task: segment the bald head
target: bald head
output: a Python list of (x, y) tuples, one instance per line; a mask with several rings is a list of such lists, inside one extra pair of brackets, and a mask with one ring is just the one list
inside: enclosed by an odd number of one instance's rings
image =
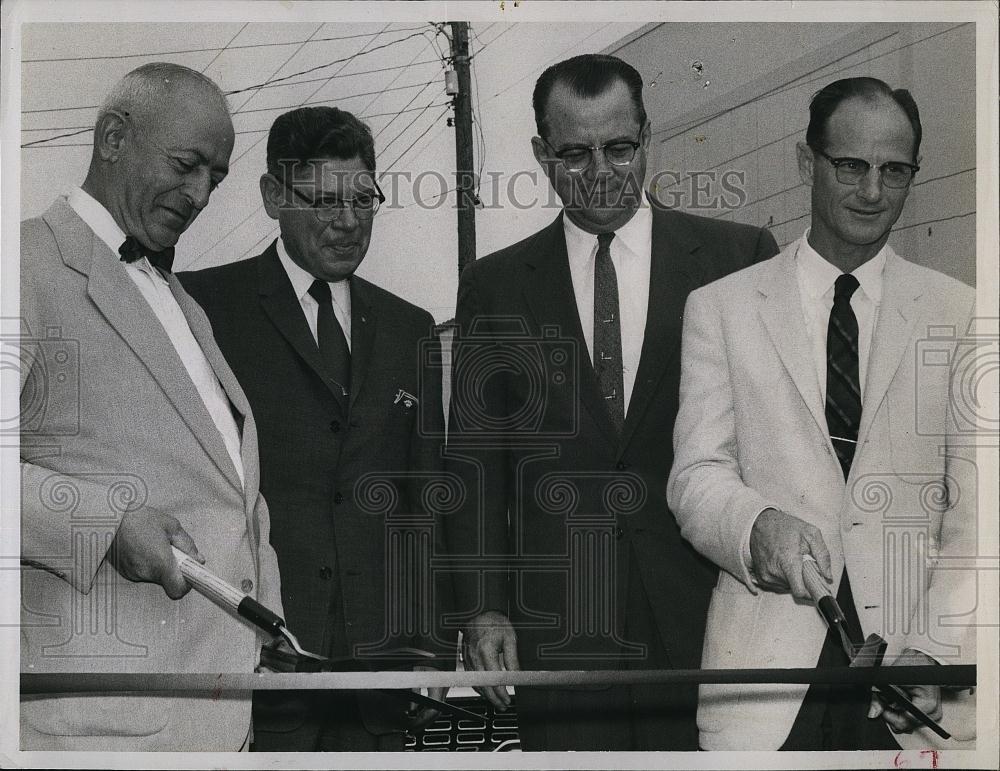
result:
[(142, 66), (130, 72), (117, 82), (101, 104), (97, 117), (98, 123), (108, 112), (119, 112), (143, 120), (155, 115), (161, 110), (165, 99), (178, 93), (200, 92), (210, 101), (214, 101), (222, 113), (229, 116), (229, 110), (225, 95), (215, 82), (200, 72), (177, 64), (162, 62), (154, 62)]
[(132, 71), (116, 84), (100, 108), (95, 129), (93, 157), (84, 188), (109, 211), (121, 229), (155, 251), (174, 245), (208, 202), (211, 193), (226, 176), (235, 137), (225, 96), (213, 81), (193, 69), (170, 63), (151, 63)]

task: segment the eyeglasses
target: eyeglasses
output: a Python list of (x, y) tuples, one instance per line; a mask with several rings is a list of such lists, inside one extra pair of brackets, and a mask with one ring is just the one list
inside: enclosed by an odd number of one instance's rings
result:
[(560, 160), (568, 171), (576, 173), (586, 170), (593, 162), (596, 152), (602, 152), (605, 158), (610, 164), (621, 167), (629, 165), (633, 160), (638, 149), (642, 144), (638, 141), (617, 140), (598, 146), (574, 146), (557, 151), (546, 138), (542, 137), (542, 141), (551, 149), (554, 156)]
[[(849, 157), (832, 157), (818, 148), (810, 146), (813, 151), (823, 157), (833, 165), (838, 182), (847, 185), (856, 185), (866, 178), (872, 166), (868, 161), (862, 159)], [(881, 184), (888, 188), (898, 189), (907, 187), (920, 167), (914, 164), (896, 161), (882, 163), (878, 168)]]
[(371, 219), (386, 199), (377, 182), (373, 182), (376, 190), (375, 194), (365, 193), (356, 194), (353, 198), (339, 199), (331, 198), (311, 199), (288, 183), (284, 182), (284, 186), (311, 209), (318, 220), (322, 222), (331, 222), (341, 217), (348, 205), (359, 220)]

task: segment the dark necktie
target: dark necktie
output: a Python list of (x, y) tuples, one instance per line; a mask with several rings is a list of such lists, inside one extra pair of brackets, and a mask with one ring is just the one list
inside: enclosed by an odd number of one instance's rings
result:
[(836, 280), (834, 302), (829, 321), (827, 339), (827, 378), (826, 417), (832, 442), (846, 479), (849, 473), (855, 452), (862, 411), (862, 403), (859, 376), (858, 335), (857, 319), (850, 305), (851, 297), (860, 284), (851, 274), (843, 274)]
[(128, 236), (118, 250), (122, 261), (130, 264), (139, 260), (144, 256), (148, 258), (151, 264), (167, 273), (171, 272), (174, 255), (174, 248), (170, 247), (158, 252), (153, 251), (147, 248), (133, 236)]
[(616, 273), (610, 254), (610, 245), (615, 235), (611, 232), (598, 234), (598, 246), (595, 262), (594, 303), (594, 331), (593, 338), (594, 366), (600, 390), (605, 402), (609, 416), (618, 434), (622, 431), (625, 418), (621, 331), (619, 312), (619, 297)]
[(328, 283), (317, 279), (310, 285), (309, 294), (318, 302), (317, 333), (319, 350), (322, 358), (330, 367), (334, 378), (342, 388), (342, 393), (346, 396), (350, 390), (350, 353), (343, 330), (335, 317), (333, 309), (331, 291)]

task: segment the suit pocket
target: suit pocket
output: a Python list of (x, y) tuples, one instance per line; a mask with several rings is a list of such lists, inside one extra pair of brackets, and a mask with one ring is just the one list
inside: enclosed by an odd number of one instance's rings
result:
[(148, 736), (158, 733), (166, 727), (172, 706), (171, 697), (153, 697), (142, 694), (113, 695), (103, 694), (99, 695), (53, 697), (47, 696), (23, 696), (21, 701), (22, 721), (38, 733), (55, 736)]

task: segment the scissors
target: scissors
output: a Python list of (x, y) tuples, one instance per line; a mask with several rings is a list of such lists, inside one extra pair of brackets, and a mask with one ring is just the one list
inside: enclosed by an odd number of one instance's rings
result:
[[(803, 580), (818, 610), (830, 629), (837, 633), (852, 668), (880, 666), (887, 646), (886, 641), (878, 634), (872, 633), (863, 641), (853, 639), (842, 610), (819, 571), (816, 561), (810, 554), (803, 555)], [(889, 684), (873, 686), (874, 691), (888, 706), (905, 710), (943, 739), (950, 739), (951, 735), (939, 724), (916, 706), (899, 686)]]
[[(250, 596), (228, 583), (182, 551), (172, 545), (173, 555), (183, 576), (197, 591), (224, 608), (228, 609), (275, 638), (284, 640), (295, 653), (288, 653), (269, 648), (262, 651), (262, 663), (284, 671), (307, 672), (332, 671), (365, 671), (369, 669), (365, 663), (352, 658), (333, 659), (305, 650), (281, 617)], [(384, 693), (405, 701), (418, 703), (459, 717), (481, 720), (481, 716), (441, 700), (435, 699), (415, 691), (379, 689)], [(435, 654), (415, 648), (401, 647), (388, 652), (387, 659), (402, 662), (433, 658)]]

